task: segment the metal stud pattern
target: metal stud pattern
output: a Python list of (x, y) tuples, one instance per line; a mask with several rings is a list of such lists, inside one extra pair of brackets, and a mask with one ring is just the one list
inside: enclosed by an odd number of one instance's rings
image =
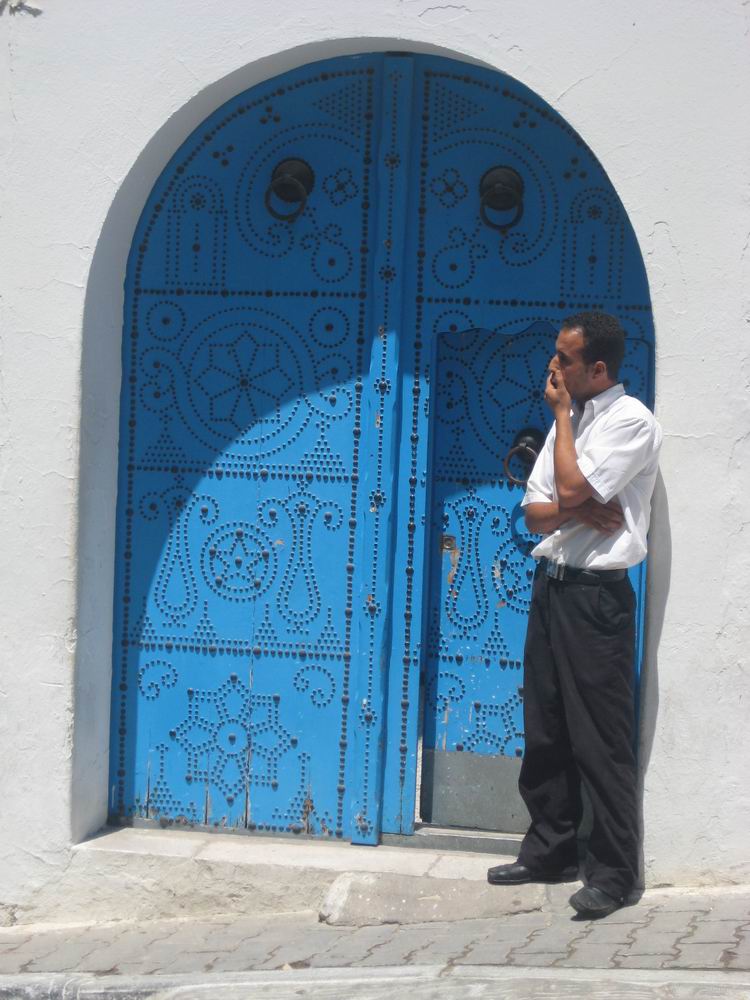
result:
[[(498, 457), (537, 384), (547, 337), (564, 312), (600, 304), (620, 314), (642, 345), (629, 363), (645, 399), (649, 397), (651, 327), (647, 291), (635, 240), (605, 174), (574, 132), (523, 88), (495, 74), (430, 57), (344, 57), (298, 70), (246, 92), (219, 109), (179, 149), (155, 185), (137, 228), (126, 281), (115, 623), (110, 815), (115, 822), (141, 817), (169, 822), (347, 838), (374, 844), (381, 830), (411, 830), (420, 666), (429, 671), (429, 699), (458, 726), (430, 738), (467, 751), (514, 754), (521, 745), (518, 691), (476, 689), (469, 657), (489, 659), (495, 676), (516, 675), (526, 596), (525, 540), (513, 510), (518, 496), (498, 480)], [(479, 212), (478, 180), (495, 162), (509, 165), (524, 178), (525, 211), (520, 225), (501, 234), (483, 225)], [(310, 166), (310, 191), (299, 213), (281, 200), (274, 216), (265, 202), (275, 167), (294, 158)]]

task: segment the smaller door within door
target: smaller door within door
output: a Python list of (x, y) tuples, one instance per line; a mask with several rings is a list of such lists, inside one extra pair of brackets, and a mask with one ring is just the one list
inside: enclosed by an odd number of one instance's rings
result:
[(422, 820), (438, 825), (522, 832), (529, 818), (516, 787), (523, 750), (522, 659), (534, 564), (530, 554), (536, 539), (526, 531), (521, 505), (524, 489), (505, 474), (502, 462), (522, 429), (532, 428), (545, 434), (551, 421), (543, 399), (549, 359), (553, 353), (556, 330), (548, 320), (527, 320), (515, 323), (511, 334), (479, 329), (441, 335), (437, 337), (431, 435), (431, 484), (427, 613), (423, 675), (424, 716), (420, 812)]

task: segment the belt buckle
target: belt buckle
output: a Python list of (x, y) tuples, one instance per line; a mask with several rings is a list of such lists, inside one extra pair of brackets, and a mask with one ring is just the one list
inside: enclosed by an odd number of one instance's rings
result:
[(565, 565), (562, 563), (558, 563), (548, 560), (546, 570), (548, 576), (553, 579), (558, 580), (564, 579), (565, 571)]

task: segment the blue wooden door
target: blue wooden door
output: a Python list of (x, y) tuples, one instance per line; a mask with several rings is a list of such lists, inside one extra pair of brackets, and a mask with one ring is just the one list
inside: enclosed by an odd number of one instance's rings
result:
[[(518, 496), (498, 479), (498, 461), (515, 424), (514, 399), (523, 410), (541, 375), (543, 344), (566, 311), (598, 304), (617, 312), (647, 346), (650, 336), (647, 288), (632, 231), (602, 170), (574, 133), (527, 90), (502, 76), (433, 57), (375, 55), (337, 59), (293, 71), (236, 97), (205, 121), (174, 155), (153, 189), (135, 233), (126, 279), (111, 749), (111, 818), (312, 834), (375, 843), (381, 830), (413, 829), (420, 677), (436, 714), (426, 722), (425, 739), (449, 753), (513, 757), (523, 744), (517, 723), (517, 659), (526, 598), (525, 539), (513, 506)], [(524, 182), (524, 219), (502, 236), (482, 221), (477, 191), (484, 170), (499, 163), (517, 169)], [(485, 588), (487, 615), (481, 626), (471, 603)], [(488, 577), (498, 551), (506, 561), (505, 575)], [(651, 365), (645, 353), (633, 369), (647, 379)], [(483, 739), (476, 736), (477, 702), (483, 707)], [(452, 706), (444, 726), (438, 715), (447, 698)], [(486, 686), (490, 672), (511, 687)], [(475, 659), (491, 648), (491, 668)]]
[[(398, 355), (392, 318), (401, 300), (401, 277), (393, 263), (401, 247), (406, 155), (398, 88), (407, 84), (408, 62), (394, 74), (390, 60), (379, 56), (334, 61), (299, 70), (239, 96), (213, 114), (174, 155), (153, 190), (136, 231), (126, 282), (112, 740), (111, 816), (374, 840), (377, 836), (382, 768), (383, 643), (392, 570), (387, 539), (394, 460), (393, 420)], [(275, 169), (291, 159), (304, 161), (313, 180), (309, 193), (300, 181), (272, 186)]]
[[(600, 164), (569, 125), (528, 89), (501, 74), (430, 57), (415, 59), (413, 94), (415, 122), (406, 249), (408, 282), (403, 329), (411, 331), (402, 367), (403, 407), (400, 447), (393, 620), (383, 829), (408, 832), (414, 828), (417, 752), (422, 748), (422, 816), (434, 823), (511, 830), (525, 828), (526, 820), (515, 786), (523, 748), (521, 666), (533, 562), (519, 504), (524, 490), (507, 482), (502, 463), (518, 432), (529, 426), (545, 431), (550, 423), (542, 401), (543, 382), (561, 319), (575, 311), (598, 308), (616, 313), (628, 333), (628, 355), (622, 373), (628, 389), (649, 404), (652, 400), (652, 330), (648, 288), (639, 248), (622, 206)], [(481, 208), (481, 179), (496, 166), (512, 170), (523, 182), (522, 210)], [(642, 619), (645, 593), (642, 568), (633, 572)]]

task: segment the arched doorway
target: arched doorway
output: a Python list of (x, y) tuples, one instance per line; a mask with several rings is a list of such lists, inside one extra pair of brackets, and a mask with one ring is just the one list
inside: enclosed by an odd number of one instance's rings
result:
[[(573, 130), (529, 90), (503, 75), (440, 57), (404, 54), (346, 57), (306, 66), (251, 89), (219, 108), (178, 150), (153, 188), (135, 234), (126, 280), (115, 616), (110, 815), (114, 822), (141, 819), (377, 841), (380, 831), (411, 832), (414, 823), (417, 753), (421, 736), (435, 791), (485, 781), (488, 765), (509, 776), (499, 792), (512, 805), (514, 768), (521, 751), (519, 670), (529, 571), (528, 546), (517, 511), (522, 492), (502, 474), (502, 460), (522, 426), (547, 423), (538, 393), (557, 324), (569, 311), (600, 306), (619, 315), (630, 337), (629, 389), (651, 402), (653, 337), (647, 282), (634, 234), (603, 169)], [(481, 183), (492, 168), (504, 168), (517, 193), (505, 202)], [(514, 810), (483, 818), (463, 798), (460, 816), (479, 825), (505, 824)], [(431, 800), (436, 822), (451, 822), (451, 793)]]

